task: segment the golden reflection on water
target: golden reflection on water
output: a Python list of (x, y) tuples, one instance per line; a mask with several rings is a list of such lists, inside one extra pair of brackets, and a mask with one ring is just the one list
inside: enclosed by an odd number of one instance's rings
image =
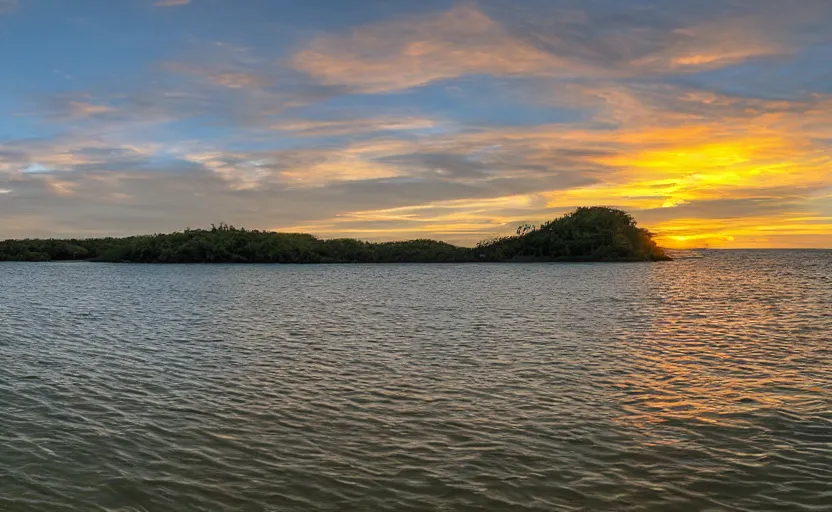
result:
[(692, 259), (654, 269), (656, 304), (648, 313), (650, 323), (642, 339), (632, 340), (625, 363), (628, 367), (614, 384), (619, 394), (622, 414), (615, 421), (649, 433), (662, 424), (682, 422), (723, 427), (748, 427), (751, 420), (794, 406), (817, 408), (828, 406), (830, 382), (820, 383), (802, 368), (815, 368), (821, 356), (817, 355), (819, 331), (806, 328), (797, 320), (802, 301), (812, 298), (785, 285), (788, 281), (781, 273), (790, 273), (789, 269), (756, 268), (753, 258), (734, 266), (715, 267), (705, 275)]

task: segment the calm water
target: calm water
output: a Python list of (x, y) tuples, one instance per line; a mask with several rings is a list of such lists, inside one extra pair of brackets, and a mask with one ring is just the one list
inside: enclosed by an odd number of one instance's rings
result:
[(553, 265), (208, 266), (146, 266), (90, 264), (0, 264), (0, 511), (102, 510), (117, 511), (462, 510), (832, 510), (832, 252), (711, 252), (704, 258), (661, 264)]

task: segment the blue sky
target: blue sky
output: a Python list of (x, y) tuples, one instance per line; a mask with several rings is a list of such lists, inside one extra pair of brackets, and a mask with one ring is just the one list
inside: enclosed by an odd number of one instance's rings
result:
[(5, 67), (0, 89), (0, 238), (98, 236), (168, 231), (222, 222), (249, 227), (371, 239), (435, 238), (465, 244), (510, 231), (518, 224), (548, 220), (577, 206), (599, 204), (624, 208), (673, 247), (831, 247), (832, 239), (832, 2), (808, 0), (790, 4), (776, 0), (600, 0), (364, 1), (213, 0), (0, 0), (0, 57)]

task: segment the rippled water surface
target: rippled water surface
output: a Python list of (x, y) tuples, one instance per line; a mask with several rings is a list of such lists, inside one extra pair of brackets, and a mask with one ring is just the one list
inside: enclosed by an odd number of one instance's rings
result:
[(705, 257), (658, 264), (224, 266), (147, 266), (92, 264), (0, 264), (0, 511), (102, 510), (120, 511), (463, 510), (832, 510), (832, 251), (708, 252)]

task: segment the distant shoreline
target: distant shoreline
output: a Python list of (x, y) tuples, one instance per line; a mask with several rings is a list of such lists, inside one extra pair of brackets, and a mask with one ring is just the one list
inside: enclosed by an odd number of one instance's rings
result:
[[(431, 261), (427, 262), (409, 261), (358, 262), (348, 261), (313, 262), (227, 262), (223, 261), (209, 262), (151, 262), (129, 261), (110, 261), (87, 259), (26, 260), (22, 259), (0, 260), (0, 264), (7, 263), (73, 263), (121, 265), (231, 265), (238, 266), (261, 265), (301, 265), (305, 266), (316, 265), (387, 265), (406, 264), (410, 265), (431, 264), (439, 265), (444, 264), (456, 265), (479, 264), (584, 264), (601, 263), (643, 263), (647, 261), (636, 259), (612, 259), (602, 260), (572, 259), (523, 261), (519, 260), (499, 261), (477, 261), (473, 260), (459, 261)], [(708, 252), (716, 253), (735, 252), (756, 252), (760, 253), (775, 252), (832, 252), (832, 248), (709, 248)], [(669, 259), (648, 261), (646, 262), (675, 261), (682, 261), (692, 259), (707, 259), (707, 257), (696, 258), (684, 257), (686, 253), (703, 251), (703, 249), (675, 249), (667, 250)]]
[(607, 259), (603, 260), (581, 259), (547, 260), (519, 261), (521, 260), (493, 261), (484, 260), (480, 261), (471, 260), (461, 261), (387, 261), (371, 262), (349, 261), (307, 262), (237, 262), (225, 261), (203, 262), (162, 262), (158, 261), (148, 262), (135, 261), (77, 260), (0, 260), (0, 264), (6, 263), (55, 264), (94, 264), (117, 265), (144, 265), (148, 266), (165, 265), (222, 265), (245, 266), (267, 265), (272, 266), (290, 265), (311, 266), (319, 265), (324, 266), (344, 265), (348, 266), (369, 265), (452, 265), (456, 266), (493, 264), (500, 265), (575, 264), (616, 263), (645, 263), (674, 262), (674, 258), (669, 257), (668, 259), (658, 260), (628, 259)]
[(0, 261), (96, 261), (114, 263), (295, 263), (299, 264), (366, 263), (466, 263), (489, 262), (520, 263), (549, 262), (619, 262), (668, 261), (672, 258), (652, 240), (652, 234), (637, 225), (633, 217), (623, 211), (604, 207), (583, 207), (562, 217), (538, 226), (526, 224), (517, 229), (516, 235), (500, 237), (480, 242), (475, 248), (465, 248), (442, 242), (424, 239), (396, 242), (369, 242), (352, 239), (319, 239), (310, 234), (282, 233), (241, 229), (223, 224), (206, 229), (121, 238), (8, 240), (0, 243)]

